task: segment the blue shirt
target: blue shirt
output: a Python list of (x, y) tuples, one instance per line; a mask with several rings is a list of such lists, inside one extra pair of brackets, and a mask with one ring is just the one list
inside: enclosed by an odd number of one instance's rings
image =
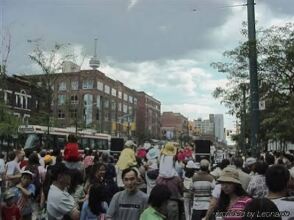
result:
[(34, 184), (28, 184), (30, 185), (26, 188), (30, 193), (31, 191), (31, 196), (28, 197), (23, 195), (22, 191), (19, 188), (15, 187), (14, 187), (10, 189), (14, 192), (16, 201), (18, 206), (20, 209), (21, 215), (27, 215), (32, 213), (32, 201), (31, 197), (34, 196), (36, 189)]

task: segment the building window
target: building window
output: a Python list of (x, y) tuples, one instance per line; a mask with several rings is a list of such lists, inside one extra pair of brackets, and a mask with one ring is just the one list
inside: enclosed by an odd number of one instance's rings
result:
[(124, 104), (123, 107), (123, 112), (126, 113), (128, 112), (128, 108), (126, 104)]
[(104, 101), (104, 108), (109, 108), (109, 101), (110, 100), (106, 99)]
[(71, 84), (71, 90), (78, 90), (78, 85), (79, 87), (78, 82), (79, 81), (72, 81)]
[(58, 95), (58, 105), (61, 105), (65, 104), (66, 95)]
[(97, 89), (101, 91), (103, 91), (103, 83), (99, 81), (97, 81)]
[(116, 98), (116, 91), (117, 93), (116, 89), (112, 88), (111, 92), (112, 96), (115, 96)]
[(137, 98), (134, 98), (134, 104), (137, 105)]
[(112, 122), (116, 122), (116, 116), (114, 112), (112, 112), (111, 115), (111, 120)]
[(110, 94), (110, 87), (107, 85), (106, 84), (104, 90), (105, 88), (104, 92), (107, 94)]
[(60, 82), (59, 85), (59, 91), (66, 91), (66, 82)]
[(96, 106), (99, 110), (101, 107), (101, 99), (102, 97), (98, 95), (97, 94), (96, 101)]
[(122, 99), (122, 92), (120, 91), (118, 91), (118, 98), (121, 99)]
[(77, 109), (71, 109), (70, 112), (70, 117), (73, 119), (77, 118)]
[(133, 97), (131, 96), (129, 96), (129, 102), (132, 103), (133, 103)]
[(124, 101), (128, 101), (128, 95), (124, 93), (124, 97), (123, 95), (124, 98)]
[(72, 95), (71, 98), (71, 104), (78, 104), (78, 96), (76, 95)]
[(83, 89), (93, 89), (93, 80), (84, 80), (83, 83)]
[(91, 124), (93, 120), (92, 116), (93, 108), (93, 95), (91, 94), (85, 94), (84, 97), (84, 117), (86, 125), (87, 125)]
[(122, 111), (122, 103), (119, 102), (118, 105), (118, 111)]
[(104, 120), (107, 121), (109, 121), (109, 116), (107, 112), (104, 116)]
[(111, 102), (111, 110), (116, 110), (116, 103), (113, 99)]
[(133, 107), (131, 106), (129, 106), (128, 109), (129, 114), (133, 114)]
[(65, 114), (62, 110), (58, 110), (58, 118), (60, 119), (64, 119), (65, 118)]

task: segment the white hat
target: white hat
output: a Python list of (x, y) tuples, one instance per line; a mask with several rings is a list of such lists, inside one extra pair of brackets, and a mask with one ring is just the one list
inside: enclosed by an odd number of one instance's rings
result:
[(186, 166), (186, 168), (188, 168), (197, 169), (196, 164), (191, 160), (189, 160)]
[(32, 179), (34, 176), (34, 174), (28, 170), (25, 170), (21, 172), (22, 175), (25, 174), (31, 175)]
[(129, 140), (127, 140), (124, 145), (127, 147), (136, 147), (137, 145), (133, 142), (135, 141)]
[(250, 157), (248, 158), (247, 158), (245, 162), (245, 166), (250, 166), (256, 163), (257, 159), (256, 161), (256, 158)]

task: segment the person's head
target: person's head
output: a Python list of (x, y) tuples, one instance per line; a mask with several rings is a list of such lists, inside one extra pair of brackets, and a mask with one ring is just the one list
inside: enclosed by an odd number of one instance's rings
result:
[(51, 164), (53, 160), (51, 155), (48, 154), (44, 156), (44, 161), (45, 165), (50, 165)]
[(38, 153), (33, 152), (35, 153), (31, 153), (28, 159), (29, 164), (32, 165), (39, 165), (39, 158), (37, 154)]
[[(264, 198), (255, 198), (257, 199), (253, 199), (250, 203), (249, 202), (246, 206), (244, 210), (245, 216), (244, 214), (243, 220), (249, 220), (256, 219), (257, 217), (258, 212), (261, 213), (279, 213), (279, 211), (276, 205), (270, 199)], [(267, 220), (281, 220), (281, 217), (277, 217), (274, 215), (266, 217)], [(255, 217), (256, 218), (253, 218), (248, 215), (245, 214), (248, 213), (253, 213)]]
[(71, 180), (71, 175), (70, 170), (66, 167), (64, 163), (56, 163), (52, 168), (52, 180), (56, 182), (57, 182), (58, 185), (63, 189), (70, 186)]
[(41, 158), (45, 157), (46, 153), (47, 153), (46, 150), (41, 150), (40, 153), (40, 157), (43, 157)]
[(138, 175), (137, 171), (133, 168), (128, 168), (122, 171), (122, 179), (126, 190), (130, 192), (135, 191), (136, 191), (137, 187)]
[(19, 162), (23, 160), (25, 155), (25, 152), (21, 150), (16, 150), (15, 155), (16, 160)]
[(16, 203), (15, 202), (15, 196), (14, 192), (10, 189), (8, 190), (4, 193), (4, 201), (9, 208), (12, 204)]
[(269, 166), (274, 165), (275, 162), (275, 158), (272, 154), (268, 153), (265, 155), (265, 160), (266, 162)]
[(134, 141), (130, 140), (127, 140), (124, 145), (125, 148), (128, 148), (135, 149), (137, 145), (136, 145)]
[(230, 161), (227, 159), (223, 159), (220, 164), (219, 166), (221, 170), (222, 169), (223, 170), (225, 168), (229, 165), (230, 165)]
[(20, 181), (22, 186), (25, 187), (29, 186), (30, 183), (31, 185), (33, 178), (33, 173), (27, 170), (23, 171), (22, 172)]
[(204, 159), (203, 158), (200, 162), (200, 170), (203, 171), (208, 172), (209, 170), (209, 168), (210, 164), (208, 160)]
[(270, 192), (277, 193), (283, 193), (287, 188), (288, 183), (290, 178), (290, 172), (282, 165), (274, 165), (270, 167), (269, 167), (265, 175), (266, 181), (266, 185), (267, 185)]
[(238, 171), (234, 168), (229, 166), (230, 167), (227, 167), (223, 170), (221, 175), (218, 179), (218, 180), (221, 184), (221, 193), (218, 206), (220, 211), (225, 211), (227, 208), (230, 202), (230, 198), (233, 196), (238, 196), (238, 197), (242, 196), (247, 195), (240, 182), (239, 175)]
[(167, 203), (171, 196), (171, 193), (169, 189), (164, 185), (156, 185), (151, 191), (148, 201), (149, 205), (150, 205), (154, 208), (159, 211), (163, 214), (167, 214)]
[(68, 142), (72, 143), (76, 143), (77, 141), (77, 140), (74, 134), (70, 134), (68, 137)]
[(94, 184), (90, 187), (89, 194), (89, 199), (88, 197), (89, 207), (90, 209), (93, 214), (98, 215), (102, 213), (105, 213), (106, 211), (102, 206), (102, 202), (107, 201), (107, 197), (110, 195), (107, 195), (107, 190), (106, 190), (104, 185), (98, 184)]
[(255, 172), (261, 175), (265, 175), (266, 172), (268, 168), (268, 164), (266, 162), (262, 161), (257, 161), (255, 165)]
[(242, 157), (235, 157), (233, 160), (233, 164), (237, 167), (235, 168), (242, 169), (244, 161), (243, 161)]
[(256, 163), (256, 158), (250, 157), (246, 159), (245, 164), (245, 168), (246, 166), (249, 170), (254, 172)]
[(109, 154), (107, 153), (103, 153), (101, 157), (102, 157), (103, 164), (104, 163), (108, 163), (109, 161)]
[(96, 163), (98, 164), (94, 164), (93, 167), (94, 174), (96, 179), (104, 179), (105, 177), (105, 176), (107, 169), (106, 165), (103, 163)]

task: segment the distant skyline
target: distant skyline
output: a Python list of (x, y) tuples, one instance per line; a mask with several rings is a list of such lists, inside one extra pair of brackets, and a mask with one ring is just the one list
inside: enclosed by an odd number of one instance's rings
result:
[[(137, 90), (141, 90), (161, 101), (162, 107), (162, 112), (167, 111), (179, 112), (191, 120), (199, 118), (208, 119), (210, 114), (224, 114), (224, 124), (226, 128), (233, 128), (236, 121), (235, 117), (225, 114), (228, 110), (216, 99), (211, 96), (215, 87), (225, 85), (227, 81), (224, 74), (219, 73), (210, 66), (211, 62), (223, 61), (222, 52), (232, 49), (241, 41), (245, 40), (240, 33), (242, 21), (247, 21), (247, 8), (239, 5), (247, 4), (245, 0), (105, 0), (0, 0), (1, 13), (0, 17), (2, 50), (3, 52), (3, 35), (7, 29), (11, 35), (11, 51), (7, 66), (8, 74), (21, 74), (42, 73), (29, 59), (28, 54), (33, 50), (28, 40), (41, 39), (48, 50), (56, 43), (71, 43), (73, 52), (78, 55), (77, 64), (81, 64), (84, 56), (83, 69), (90, 69), (88, 62), (94, 53), (94, 39), (98, 38), (97, 53), (101, 63), (99, 70), (111, 78), (119, 80), (129, 87)], [(257, 28), (294, 22), (294, 1), (284, 0), (256, 0), (255, 12), (256, 11)]]

